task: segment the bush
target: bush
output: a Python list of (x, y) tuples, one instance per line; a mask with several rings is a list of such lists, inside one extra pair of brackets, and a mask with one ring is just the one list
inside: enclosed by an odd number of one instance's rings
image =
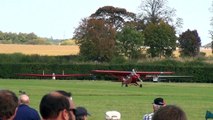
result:
[(122, 64), (126, 62), (125, 58), (122, 56), (116, 56), (118, 57), (113, 57), (111, 61), (109, 62), (112, 64)]

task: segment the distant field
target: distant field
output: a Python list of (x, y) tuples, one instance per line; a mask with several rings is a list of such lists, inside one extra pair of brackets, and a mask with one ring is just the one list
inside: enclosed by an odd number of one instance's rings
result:
[(208, 48), (208, 49), (203, 48), (199, 51), (206, 53), (206, 56), (212, 56), (213, 54), (212, 55), (212, 50)]
[[(33, 54), (44, 55), (52, 56), (67, 55), (77, 55), (79, 52), (79, 46), (75, 45), (26, 45), (8, 44), (0, 44), (0, 53), (4, 53), (8, 54), (15, 53), (21, 53), (29, 55)], [(212, 54), (211, 49), (201, 49), (201, 53), (202, 52), (206, 53), (206, 56), (211, 56)], [(175, 56), (178, 56), (180, 52), (176, 51), (174, 52)]]
[(152, 102), (154, 98), (159, 97), (163, 97), (166, 101), (167, 104), (175, 104), (181, 107), (186, 113), (188, 117), (188, 120), (204, 120), (206, 110), (213, 111), (213, 97), (212, 93), (213, 89), (213, 84), (195, 83), (160, 83), (144, 82), (143, 88), (136, 87), (132, 86), (126, 87), (121, 87), (121, 84), (118, 82), (102, 81), (91, 81), (69, 80), (28, 80), (0, 79), (0, 89), (9, 89), (13, 91), (17, 94), (19, 90), (23, 90), (29, 94), (31, 99), (31, 105), (38, 110), (38, 107), (42, 96), (47, 93), (54, 90), (64, 90), (72, 92), (73, 96), (76, 106), (85, 106), (91, 114), (88, 120), (103, 120), (105, 116), (105, 112), (109, 110), (116, 110), (120, 112), (122, 116), (122, 120), (141, 120), (143, 115), (146, 113), (152, 112)]
[(75, 45), (25, 45), (9, 44), (0, 44), (0, 53), (4, 53), (8, 54), (15, 53), (21, 53), (29, 55), (35, 54), (44, 55), (52, 56), (67, 55), (75, 55), (79, 53), (79, 47)]
[[(209, 49), (205, 48), (207, 49), (203, 48), (202, 48), (201, 47), (200, 52), (204, 52), (208, 58), (208, 56), (212, 56), (212, 50), (208, 48)], [(175, 51), (173, 52), (175, 53), (173, 53), (176, 57), (180, 55), (179, 51), (177, 50)]]

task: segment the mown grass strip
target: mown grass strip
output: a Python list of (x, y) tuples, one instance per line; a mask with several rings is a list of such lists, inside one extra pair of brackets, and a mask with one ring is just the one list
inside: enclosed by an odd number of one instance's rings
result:
[(99, 120), (104, 119), (104, 115), (106, 111), (111, 110), (116, 110), (122, 113), (122, 120), (137, 120), (142, 119), (142, 116), (146, 113), (152, 112), (152, 102), (155, 97), (162, 97), (166, 100), (167, 104), (175, 104), (183, 108), (187, 115), (189, 120), (200, 120), (204, 119), (205, 114), (206, 110), (213, 111), (213, 97), (212, 93), (213, 89), (213, 84), (193, 83), (160, 83), (144, 82), (143, 88), (136, 87), (132, 86), (126, 87), (121, 87), (121, 84), (119, 82), (99, 81), (91, 81), (69, 80), (22, 80), (0, 79), (0, 89), (9, 89), (13, 91), (18, 94), (18, 90), (23, 90), (29, 94), (31, 98), (31, 105), (38, 110), (39, 103), (42, 96), (47, 93), (54, 90), (60, 90), (60, 89), (72, 92), (74, 100), (75, 100), (76, 106), (85, 106), (92, 115), (89, 119), (94, 120)]

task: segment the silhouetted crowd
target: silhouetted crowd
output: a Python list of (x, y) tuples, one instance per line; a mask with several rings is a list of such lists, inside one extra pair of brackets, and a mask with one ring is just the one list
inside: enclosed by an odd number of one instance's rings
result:
[[(30, 97), (24, 92), (20, 92), (20, 94), (18, 98), (15, 93), (9, 90), (0, 90), (0, 120), (55, 120), (87, 120), (90, 115), (85, 107), (80, 106), (76, 108), (72, 98), (72, 94), (63, 90), (61, 90), (53, 91), (44, 95), (41, 100), (39, 105), (39, 109), (40, 115), (39, 114), (34, 108), (30, 107)], [(175, 105), (166, 105), (166, 103), (163, 98), (155, 98), (152, 104), (153, 108), (153, 112), (148, 114), (145, 114), (142, 119), (145, 120), (187, 120), (187, 118), (185, 112), (179, 107)], [(105, 115), (105, 119), (108, 120), (120, 120), (121, 118), (121, 114), (117, 111), (107, 111)]]

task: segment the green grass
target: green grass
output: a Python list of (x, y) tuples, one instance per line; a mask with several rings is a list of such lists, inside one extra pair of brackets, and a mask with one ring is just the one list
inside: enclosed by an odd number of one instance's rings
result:
[(88, 118), (91, 120), (100, 120), (104, 119), (106, 111), (111, 110), (116, 110), (120, 112), (122, 116), (122, 120), (140, 120), (145, 113), (152, 112), (152, 102), (155, 97), (163, 97), (166, 101), (167, 104), (174, 104), (180, 106), (186, 113), (188, 117), (188, 120), (204, 120), (206, 110), (209, 110), (213, 112), (213, 84), (193, 83), (159, 83), (145, 82), (142, 88), (132, 86), (126, 87), (121, 87), (121, 84), (118, 82), (98, 81), (94, 81), (60, 80), (20, 80), (0, 79), (0, 89), (9, 89), (13, 91), (17, 94), (19, 90), (23, 90), (29, 94), (31, 99), (31, 106), (38, 110), (40, 101), (42, 96), (47, 93), (54, 90), (64, 90), (72, 92), (73, 96), (76, 106), (85, 106), (92, 115)]

